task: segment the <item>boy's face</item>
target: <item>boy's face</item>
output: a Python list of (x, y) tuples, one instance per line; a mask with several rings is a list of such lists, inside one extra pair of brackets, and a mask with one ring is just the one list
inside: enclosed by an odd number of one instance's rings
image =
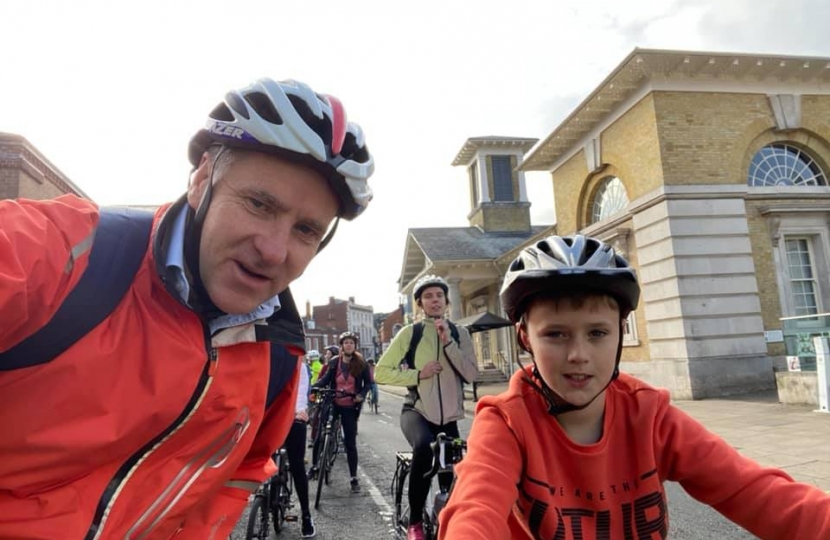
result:
[[(621, 327), (619, 310), (612, 300), (601, 297), (590, 297), (577, 307), (570, 299), (545, 299), (531, 304), (526, 314), (526, 329), (523, 333), (524, 343), (534, 356), (540, 373), (549, 387), (566, 401), (578, 406), (587, 403), (601, 391), (609, 381), (614, 371)], [(600, 411), (604, 403), (603, 396), (599, 396), (594, 402)]]

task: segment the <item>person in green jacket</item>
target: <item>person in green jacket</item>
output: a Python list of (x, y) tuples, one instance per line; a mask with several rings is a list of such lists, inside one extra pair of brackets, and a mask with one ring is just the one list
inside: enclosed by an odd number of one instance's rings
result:
[(321, 361), (321, 357), (320, 353), (316, 350), (310, 350), (306, 356), (307, 362), (311, 370), (311, 376), (310, 383), (312, 384), (316, 382), (323, 365)]
[[(375, 368), (376, 383), (409, 387), (409, 394), (405, 400), (400, 418), (401, 428), (413, 451), (409, 490), (410, 516), (407, 540), (420, 540), (424, 538), (422, 516), (430, 481), (425, 476), (434, 460), (430, 444), (441, 431), (452, 437), (459, 437), (457, 421), (464, 417), (463, 398), (463, 383), (472, 383), (479, 371), (470, 335), (465, 328), (455, 326), (444, 318), (449, 304), (447, 296), (448, 286), (443, 277), (427, 275), (417, 281), (414, 290), (416, 305), (423, 314), (422, 320), (416, 324), (422, 325), (423, 332), (411, 359), (406, 359), (415, 324), (406, 326), (399, 331)], [(452, 473), (439, 475), (439, 482), (447, 487), (452, 480)]]

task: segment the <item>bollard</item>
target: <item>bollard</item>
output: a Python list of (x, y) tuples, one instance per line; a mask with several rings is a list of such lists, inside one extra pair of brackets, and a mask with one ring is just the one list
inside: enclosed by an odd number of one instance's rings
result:
[(828, 400), (830, 399), (830, 380), (828, 370), (830, 367), (830, 348), (827, 337), (817, 336), (812, 338), (816, 354), (817, 382), (819, 397), (819, 408), (817, 412), (830, 412)]

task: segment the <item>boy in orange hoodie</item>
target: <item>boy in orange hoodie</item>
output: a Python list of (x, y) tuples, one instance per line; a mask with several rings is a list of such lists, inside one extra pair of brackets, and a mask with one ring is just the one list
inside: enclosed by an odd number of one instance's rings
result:
[(457, 468), (457, 481), (450, 501), (440, 516), (440, 538), (453, 540), (506, 539), (667, 539), (669, 522), (663, 481), (677, 481), (693, 496), (762, 539), (830, 539), (830, 496), (813, 486), (796, 482), (781, 470), (760, 467), (670, 403), (669, 394), (619, 371), (624, 320), (638, 304), (640, 290), (634, 270), (608, 245), (587, 236), (551, 237), (523, 250), (508, 270), (500, 296), (506, 312), (516, 325), (520, 346), (530, 353), (534, 364), (513, 375), (508, 391), (498, 396), (481, 398), (468, 441), (468, 454)]

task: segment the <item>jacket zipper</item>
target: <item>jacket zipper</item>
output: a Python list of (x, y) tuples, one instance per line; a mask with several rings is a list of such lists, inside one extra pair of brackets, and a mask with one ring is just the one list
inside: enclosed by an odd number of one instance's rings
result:
[(191, 417), (207, 392), (218, 361), (218, 350), (212, 346), (208, 327), (203, 324), (207, 359), (197, 385), (184, 409), (174, 421), (158, 435), (152, 439), (125, 461), (112, 478), (104, 490), (96, 508), (93, 520), (84, 540), (95, 540), (101, 536), (110, 510), (114, 504), (120, 492), (123, 484), (131, 475), (140, 462), (144, 461), (160, 444), (186, 423)]
[[(444, 416), (442, 395), (441, 384), (441, 371), (436, 374), (438, 390), (439, 406), (439, 417), (440, 421), (439, 425), (444, 425)], [(437, 350), (437, 354), (436, 361), (440, 363), (442, 349), (440, 337), (436, 329)]]

